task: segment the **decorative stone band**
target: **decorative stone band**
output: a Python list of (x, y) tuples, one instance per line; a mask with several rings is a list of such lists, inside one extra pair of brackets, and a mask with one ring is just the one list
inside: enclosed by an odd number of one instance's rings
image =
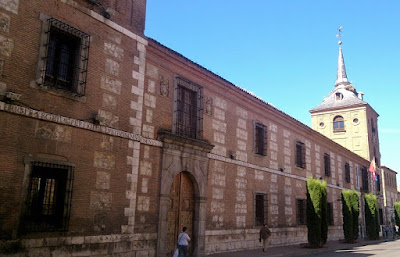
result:
[(37, 119), (56, 123), (73, 127), (89, 130), (96, 132), (113, 136), (141, 142), (148, 145), (162, 147), (162, 142), (157, 140), (146, 138), (138, 134), (120, 130), (104, 126), (99, 125), (95, 125), (89, 122), (63, 116), (49, 113), (11, 104), (7, 104), (3, 102), (0, 102), (0, 111), (4, 111), (10, 113)]

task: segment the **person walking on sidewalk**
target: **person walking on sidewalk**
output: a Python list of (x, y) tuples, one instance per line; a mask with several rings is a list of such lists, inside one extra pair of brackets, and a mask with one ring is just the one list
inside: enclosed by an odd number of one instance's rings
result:
[(188, 241), (190, 241), (191, 240), (188, 234), (186, 233), (187, 227), (183, 227), (182, 231), (179, 235), (178, 237), (178, 241), (179, 257), (183, 255), (185, 257), (189, 256), (188, 255)]
[(269, 244), (269, 240), (271, 233), (269, 229), (264, 222), (262, 229), (261, 227), (260, 232), (260, 243), (262, 239), (263, 245), (263, 251), (265, 252), (267, 249)]

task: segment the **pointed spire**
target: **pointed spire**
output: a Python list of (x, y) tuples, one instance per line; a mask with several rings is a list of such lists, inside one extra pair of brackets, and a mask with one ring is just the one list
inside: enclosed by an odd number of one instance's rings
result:
[(340, 85), (350, 85), (350, 83), (348, 80), (346, 72), (344, 60), (342, 51), (342, 47), (340, 45), (339, 50), (338, 64), (337, 71), (337, 78), (335, 83), (335, 87), (339, 86)]
[(335, 87), (339, 86), (340, 85), (350, 85), (350, 83), (348, 80), (346, 72), (344, 60), (341, 46), (342, 42), (340, 39), (342, 35), (341, 33), (342, 31), (342, 27), (339, 27), (338, 29), (339, 33), (337, 36), (339, 39), (338, 43), (339, 45), (338, 68), (337, 66), (337, 78), (335, 83)]

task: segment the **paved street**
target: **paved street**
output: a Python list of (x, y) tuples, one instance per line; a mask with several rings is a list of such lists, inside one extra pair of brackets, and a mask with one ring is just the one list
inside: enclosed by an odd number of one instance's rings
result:
[(260, 249), (225, 253), (209, 255), (211, 257), (262, 257), (266, 256), (270, 257), (299, 256), (321, 256), (325, 257), (336, 256), (365, 257), (369, 256), (396, 257), (400, 256), (400, 240), (390, 241), (379, 240), (375, 241), (364, 241), (362, 240), (355, 244), (347, 244), (336, 241), (332, 242), (328, 242), (324, 248), (314, 249), (305, 248), (299, 245), (273, 247), (269, 248), (267, 252), (262, 252), (261, 247)]

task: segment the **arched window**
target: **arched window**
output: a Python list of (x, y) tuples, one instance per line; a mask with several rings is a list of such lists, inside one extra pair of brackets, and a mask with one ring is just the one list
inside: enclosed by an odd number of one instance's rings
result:
[(342, 116), (336, 116), (333, 120), (333, 127), (334, 131), (344, 131), (344, 120)]

